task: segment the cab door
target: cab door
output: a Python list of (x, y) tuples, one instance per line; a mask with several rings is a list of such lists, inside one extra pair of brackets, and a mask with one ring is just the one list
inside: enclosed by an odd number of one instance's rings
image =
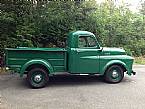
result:
[(78, 48), (75, 48), (74, 50), (73, 59), (75, 71), (72, 73), (98, 73), (99, 71), (99, 65), (100, 61), (99, 56), (101, 52), (99, 45), (98, 45), (96, 40), (95, 37), (91, 36), (79, 36), (78, 44)]

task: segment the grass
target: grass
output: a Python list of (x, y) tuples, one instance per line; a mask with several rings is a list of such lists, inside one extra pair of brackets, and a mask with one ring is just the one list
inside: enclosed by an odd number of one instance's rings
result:
[(5, 68), (1, 68), (0, 66), (0, 74), (6, 73), (6, 69)]
[(135, 57), (135, 62), (134, 60), (135, 64), (138, 64), (145, 65), (145, 57)]

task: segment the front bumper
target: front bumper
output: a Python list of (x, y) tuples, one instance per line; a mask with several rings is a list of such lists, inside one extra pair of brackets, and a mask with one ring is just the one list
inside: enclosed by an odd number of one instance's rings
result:
[(136, 72), (132, 71), (131, 74), (136, 75)]

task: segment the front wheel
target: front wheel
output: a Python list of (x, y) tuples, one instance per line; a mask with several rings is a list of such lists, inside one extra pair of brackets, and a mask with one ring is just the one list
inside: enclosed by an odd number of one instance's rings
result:
[(32, 88), (41, 88), (45, 86), (46, 86), (47, 83), (49, 79), (48, 75), (46, 71), (40, 68), (35, 68), (31, 70), (30, 70), (27, 75), (27, 79), (29, 84)]
[(117, 83), (121, 82), (124, 76), (124, 73), (122, 67), (121, 67), (117, 65), (113, 65), (107, 69), (104, 76), (105, 81), (111, 83)]

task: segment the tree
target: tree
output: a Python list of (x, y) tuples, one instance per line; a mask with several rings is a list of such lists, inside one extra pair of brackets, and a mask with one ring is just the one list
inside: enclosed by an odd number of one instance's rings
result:
[(145, 45), (144, 47), (145, 39), (145, 31), (144, 24), (145, 26), (144, 15), (144, 8), (145, 2), (142, 3), (142, 7), (139, 13), (132, 13), (126, 4), (122, 2), (122, 4), (118, 5), (120, 6), (116, 5), (116, 0), (104, 0), (106, 1), (99, 4), (94, 0), (87, 1), (83, 0), (77, 1), (79, 0), (69, 1), (61, 1), (29, 0), (5, 1), (0, 1), (0, 23), (1, 27), (0, 28), (0, 51), (3, 52), (4, 48), (9, 47), (25, 46), (48, 47), (54, 46), (59, 47), (64, 47), (64, 43), (66, 39), (68, 34), (70, 31), (83, 30), (89, 31), (94, 33), (102, 46), (119, 47), (123, 47), (129, 52), (136, 56), (145, 55)]

